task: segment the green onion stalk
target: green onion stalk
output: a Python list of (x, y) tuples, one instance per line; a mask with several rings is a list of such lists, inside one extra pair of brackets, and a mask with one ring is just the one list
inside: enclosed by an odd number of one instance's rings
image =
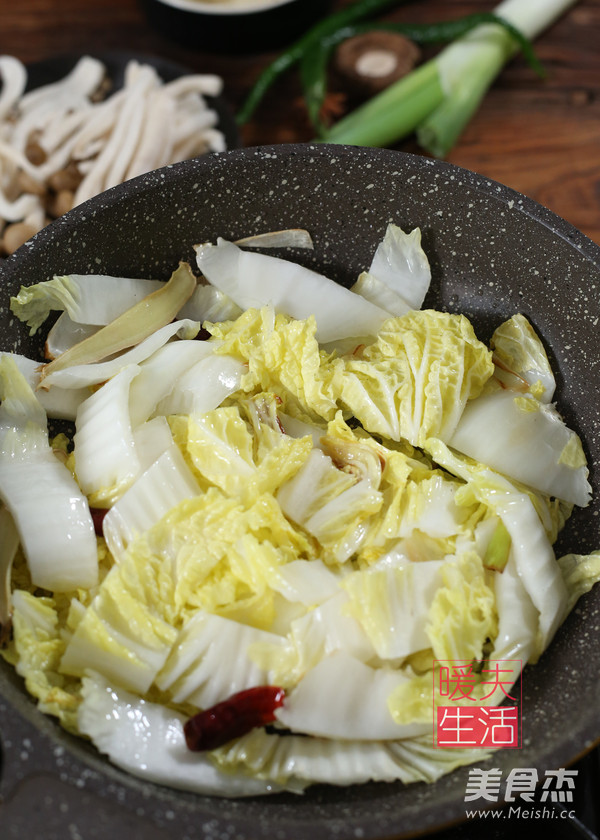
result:
[(485, 94), (503, 67), (521, 45), (511, 29), (517, 30), (525, 39), (533, 40), (574, 4), (577, 0), (505, 0), (494, 9), (494, 14), (509, 25), (504, 27), (496, 23), (483, 23), (448, 45), (438, 54), (346, 116), (321, 134), (320, 140), (333, 143), (368, 146), (391, 146), (415, 130), (420, 146), (435, 156), (444, 157), (453, 146), (478, 107)]

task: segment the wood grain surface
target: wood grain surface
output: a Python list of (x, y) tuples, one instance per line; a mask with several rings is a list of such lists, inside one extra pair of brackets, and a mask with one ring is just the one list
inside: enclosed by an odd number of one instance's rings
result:
[[(540, 80), (521, 57), (516, 57), (502, 72), (458, 143), (446, 159), (509, 186), (542, 203), (600, 244), (600, 0), (582, 0), (538, 39), (535, 48), (547, 71), (547, 78)], [(258, 74), (277, 53), (223, 55), (181, 46), (151, 27), (138, 0), (0, 0), (0, 51), (30, 62), (66, 53), (109, 50), (132, 50), (177, 61), (195, 71), (217, 73), (224, 78), (224, 97), (235, 112)], [(307, 141), (313, 137), (303, 109), (298, 78), (293, 72), (278, 82), (243, 132), (244, 145)], [(423, 0), (403, 3), (386, 18), (411, 22), (437, 21), (472, 12), (493, 10), (495, 3), (484, 0)], [(396, 148), (421, 153), (411, 137)], [(348, 4), (339, 0), (334, 9)]]

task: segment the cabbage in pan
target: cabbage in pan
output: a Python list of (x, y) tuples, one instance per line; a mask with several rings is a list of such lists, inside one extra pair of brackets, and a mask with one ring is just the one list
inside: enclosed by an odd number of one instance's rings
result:
[[(301, 789), (313, 783), (352, 784), (373, 780), (432, 781), (462, 764), (482, 759), (482, 750), (433, 748), (433, 660), (536, 662), (579, 597), (600, 577), (600, 554), (556, 558), (552, 545), (575, 505), (588, 505), (590, 492), (583, 446), (553, 405), (555, 380), (541, 340), (520, 313), (498, 327), (488, 348), (465, 316), (422, 308), (431, 277), (418, 230), (408, 234), (392, 225), (351, 291), (302, 266), (264, 253), (256, 246), (308, 244), (300, 231), (196, 247), (200, 280), (183, 264), (168, 283), (68, 275), (24, 289), (10, 305), (35, 331), (53, 309), (62, 312), (49, 337), (47, 365), (5, 353), (0, 360), (0, 454), (2, 622), (14, 632), (3, 650), (44, 712), (57, 716), (66, 728), (87, 737), (118, 766), (147, 779), (203, 793), (232, 796)], [(271, 697), (273, 705), (246, 727), (223, 726), (216, 739), (190, 744), (190, 728), (201, 712), (241, 695), (253, 706)], [(56, 416), (74, 421), (74, 435), (48, 440), (47, 421)], [(472, 696), (499, 706), (501, 688), (488, 697), (478, 683)]]

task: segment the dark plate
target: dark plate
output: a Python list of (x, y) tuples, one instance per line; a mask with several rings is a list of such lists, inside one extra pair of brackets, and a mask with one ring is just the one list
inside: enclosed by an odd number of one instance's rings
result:
[[(33, 353), (38, 347), (7, 314), (8, 297), (24, 282), (34, 283), (68, 271), (167, 277), (178, 260), (193, 257), (193, 243), (220, 235), (229, 238), (291, 226), (308, 228), (315, 240), (315, 252), (295, 252), (294, 257), (348, 285), (367, 264), (390, 219), (408, 230), (419, 225), (432, 266), (432, 287), (426, 304), (468, 314), (484, 339), (502, 319), (520, 311), (529, 317), (545, 341), (558, 378), (559, 405), (568, 423), (580, 433), (590, 461), (595, 500), (588, 508), (576, 512), (561, 537), (558, 551), (589, 551), (599, 547), (599, 493), (600, 355), (596, 347), (600, 312), (600, 248), (552, 213), (512, 190), (449, 164), (396, 152), (321, 145), (245, 149), (175, 165), (124, 184), (79, 207), (45, 229), (1, 266), (0, 345)], [(29, 840), (65, 838), (68, 825), (76, 825), (82, 837), (133, 838), (201, 837), (246, 840), (312, 840), (388, 838), (426, 832), (464, 818), (467, 769), (456, 771), (433, 785), (369, 784), (349, 789), (318, 786), (304, 795), (233, 801), (206, 798), (143, 783), (113, 768), (84, 743), (65, 735), (51, 720), (39, 714), (10, 667), (0, 667), (0, 725), (3, 737), (4, 764), (0, 790), (7, 799), (3, 813)], [(540, 773), (568, 764), (589, 749), (600, 736), (600, 587), (583, 597), (538, 665), (523, 675), (523, 749), (502, 751), (476, 767), (501, 769), (534, 768)], [(40, 802), (40, 817), (31, 810), (31, 801)]]
[[(92, 51), (85, 53), (99, 60), (105, 65), (112, 86), (109, 92), (117, 90), (123, 86), (125, 69), (131, 59), (154, 67), (163, 81), (167, 82), (195, 72), (190, 69), (165, 59), (148, 54), (117, 51), (107, 51), (97, 52)], [(27, 66), (28, 76), (27, 91), (41, 86), (61, 80), (70, 72), (82, 55), (67, 54), (38, 61)], [(218, 127), (225, 136), (228, 149), (240, 148), (241, 143), (235, 120), (231, 111), (222, 96), (214, 97), (206, 96), (207, 104), (217, 112), (219, 119)]]

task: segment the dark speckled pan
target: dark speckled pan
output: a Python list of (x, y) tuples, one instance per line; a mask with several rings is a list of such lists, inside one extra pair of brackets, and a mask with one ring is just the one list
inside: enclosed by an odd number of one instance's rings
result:
[[(33, 283), (67, 271), (167, 277), (180, 258), (193, 258), (192, 244), (221, 235), (228, 238), (292, 226), (308, 228), (315, 240), (315, 253), (300, 251), (292, 256), (348, 285), (366, 266), (390, 219), (408, 230), (419, 225), (433, 269), (433, 284), (426, 304), (468, 314), (485, 340), (498, 322), (519, 310), (529, 317), (544, 339), (558, 376), (559, 405), (567, 421), (580, 432), (591, 464), (591, 479), (598, 498), (600, 357), (597, 341), (600, 315), (600, 249), (572, 227), (532, 201), (494, 182), (444, 163), (388, 151), (322, 146), (286, 146), (240, 150), (170, 167), (111, 190), (60, 219), (0, 266), (2, 348), (36, 352), (24, 329), (10, 318), (7, 299), (24, 283)], [(71, 825), (84, 837), (256, 840), (384, 838), (423, 833), (464, 817), (466, 770), (457, 771), (433, 785), (372, 784), (352, 789), (316, 788), (297, 798), (293, 795), (231, 802), (194, 796), (139, 782), (112, 768), (87, 745), (68, 736), (35, 709), (12, 670), (0, 668), (0, 703), (3, 763), (0, 791), (7, 799), (0, 809), (0, 823), (17, 828), (5, 836), (64, 840)], [(600, 738), (600, 592), (599, 588), (582, 599), (539, 664), (523, 675), (523, 750), (502, 750), (482, 767), (519, 768), (537, 768), (540, 774), (573, 761)], [(574, 516), (557, 546), (560, 552), (600, 549), (597, 500)], [(30, 806), (34, 798), (41, 805), (37, 815)], [(101, 825), (105, 834), (91, 833)]]

